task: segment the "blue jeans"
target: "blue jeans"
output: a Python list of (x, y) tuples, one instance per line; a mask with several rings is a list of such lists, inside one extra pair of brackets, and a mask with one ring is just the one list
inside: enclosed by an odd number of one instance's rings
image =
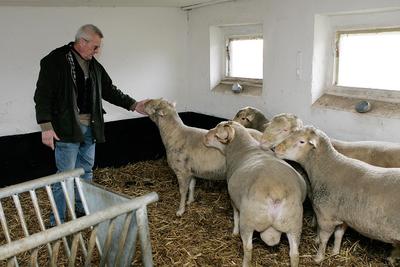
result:
[[(84, 141), (80, 143), (76, 143), (56, 142), (55, 151), (55, 161), (58, 172), (62, 172), (78, 168), (83, 168), (85, 172), (81, 178), (91, 181), (93, 176), (92, 169), (94, 165), (95, 151), (95, 144), (93, 141), (91, 127), (80, 124), (81, 130), (84, 136)], [(65, 221), (66, 203), (60, 182), (52, 185), (52, 189), (60, 219), (62, 223)], [(75, 210), (79, 212), (84, 212), (83, 207), (78, 192), (75, 192)], [(53, 212), (50, 217), (50, 224), (55, 226), (55, 220)]]

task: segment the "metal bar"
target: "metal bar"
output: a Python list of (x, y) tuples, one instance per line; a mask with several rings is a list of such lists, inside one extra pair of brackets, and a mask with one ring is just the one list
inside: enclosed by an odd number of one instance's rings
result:
[(92, 229), (91, 233), (88, 246), (88, 252), (87, 256), (85, 260), (85, 267), (87, 267), (91, 266), (91, 262), (93, 251), (97, 242), (98, 242), (97, 237), (98, 225), (97, 225)]
[(182, 10), (184, 11), (188, 11), (193, 9), (202, 7), (206, 6), (213, 5), (221, 3), (228, 2), (237, 1), (235, 0), (210, 0), (210, 1), (198, 3), (190, 5), (182, 6), (181, 7)]
[[(51, 189), (50, 185), (46, 185), (46, 191), (49, 198), (53, 214), (57, 225), (61, 225), (61, 223), (57, 207), (55, 202), (53, 193)], [(66, 239), (64, 234), (64, 236), (58, 237), (61, 238), (63, 240), (64, 248), (67, 256), (69, 257), (70, 255), (70, 250)]]
[(127, 214), (125, 219), (123, 228), (120, 234), (118, 250), (118, 252), (115, 257), (114, 261), (114, 265), (117, 266), (121, 265), (120, 264), (120, 261), (122, 257), (122, 253), (124, 252), (124, 248), (125, 242), (127, 238), (127, 234), (129, 230), (130, 225), (132, 220), (133, 212), (131, 212)]
[(30, 266), (38, 267), (38, 263), (37, 259), (39, 248), (36, 248), (36, 250), (35, 248), (31, 254), (30, 261)]
[[(43, 220), (40, 208), (38, 202), (37, 196), (35, 191), (33, 190), (29, 190), (31, 198), (34, 208), (37, 219), (38, 219), (41, 231), (43, 231), (45, 230), (45, 226)], [(52, 253), (51, 245), (47, 244), (48, 254), (49, 252), (49, 256), (51, 259)]]
[(71, 249), (71, 254), (68, 261), (68, 266), (70, 267), (74, 267), (76, 259), (77, 252), (78, 248), (78, 243), (80, 235), (80, 232), (76, 233), (78, 234), (73, 235), (73, 237)]
[[(66, 206), (70, 215), (71, 215), (72, 219), (76, 219), (76, 216), (75, 211), (73, 207), (69, 193), (66, 186), (66, 182), (64, 181), (59, 182), (61, 183), (62, 190), (65, 198), (66, 204)], [(73, 191), (73, 188), (72, 189)]]
[[(74, 198), (72, 201), (71, 198), (72, 197), (75, 197), (74, 192), (74, 179), (71, 179), (67, 182), (70, 182), (70, 188), (71, 192), (68, 191), (67, 187), (66, 182), (62, 181), (61, 184), (62, 189), (65, 197), (67, 207), (70, 215), (71, 215), (73, 221), (74, 220), (76, 219), (75, 209), (73, 204)], [(79, 233), (80, 238), (80, 244), (84, 255), (86, 258), (87, 252), (82, 235)], [(70, 196), (70, 192), (71, 193), (71, 197)]]
[[(7, 243), (11, 243), (11, 240), (7, 223), (5, 216), (3, 207), (1, 201), (0, 202), (0, 219), (2, 227)], [(13, 259), (8, 261), (7, 265), (8, 265), (12, 263), (13, 265), (11, 266), (19, 266), (18, 263), (17, 258), (15, 257), (13, 257)]]
[(3, 208), (1, 201), (0, 202), (0, 217), (1, 223), (3, 230), (7, 243), (10, 243), (11, 241), (11, 240), (8, 227)]
[(84, 209), (86, 215), (89, 215), (90, 213), (87, 202), (86, 197), (83, 192), (82, 188), (81, 179), (78, 177), (74, 179), (78, 192), (79, 195)]
[(142, 255), (142, 260), (143, 266), (148, 267), (149, 267), (153, 266), (152, 251), (149, 233), (148, 221), (147, 216), (147, 210), (146, 206), (143, 206), (143, 207), (136, 210), (136, 217), (139, 230), (139, 238), (141, 247)]
[(14, 202), (15, 206), (16, 207), (20, 222), (21, 226), (23, 230), (23, 232), (25, 236), (29, 236), (28, 228), (27, 227), (23, 212), (21, 204), (19, 200), (19, 196), (15, 194), (11, 196)]
[(84, 170), (81, 168), (70, 171), (64, 172), (63, 172), (37, 179), (22, 183), (10, 186), (0, 189), (0, 199), (6, 197), (10, 196), (14, 194), (18, 194), (24, 192), (34, 189), (40, 188), (53, 183), (59, 182), (68, 178), (74, 177), (78, 177), (84, 173)]
[[(87, 228), (89, 227), (116, 217), (127, 212), (138, 209), (142, 207), (158, 200), (158, 195), (154, 192), (138, 197), (120, 204), (77, 219), (46, 230), (45, 232), (36, 233), (22, 239), (14, 241), (12, 243), (4, 245), (0, 251), (0, 260), (9, 258), (20, 253), (56, 240)], [(143, 222), (141, 224), (143, 230)], [(140, 221), (144, 220), (142, 217)]]
[(116, 217), (112, 219), (111, 220), (109, 224), (107, 236), (104, 243), (103, 254), (103, 255), (100, 262), (100, 266), (106, 266), (107, 260), (108, 259), (111, 246), (112, 236), (114, 231), (116, 219)]
[(57, 265), (57, 260), (59, 251), (60, 243), (61, 245), (61, 240), (57, 240), (53, 246), (52, 255), (50, 263), (50, 267), (57, 267), (58, 263)]
[[(78, 192), (82, 204), (86, 215), (89, 215), (90, 213), (90, 212), (86, 198), (85, 194), (83, 192), (81, 180), (82, 179), (78, 177), (74, 178), (74, 179)], [(96, 246), (100, 257), (102, 257), (102, 252), (101, 245), (96, 235)]]

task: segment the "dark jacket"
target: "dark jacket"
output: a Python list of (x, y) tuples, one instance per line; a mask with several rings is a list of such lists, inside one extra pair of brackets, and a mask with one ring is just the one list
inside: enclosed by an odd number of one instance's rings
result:
[[(54, 130), (62, 142), (83, 142), (83, 136), (79, 124), (79, 114), (76, 99), (76, 86), (73, 80), (71, 67), (67, 59), (67, 54), (71, 52), (72, 43), (56, 49), (42, 59), (40, 63), (40, 71), (37, 83), (34, 97), (37, 123), (42, 123), (51, 122)], [(135, 103), (135, 100), (123, 93), (112, 84), (112, 81), (102, 65), (94, 58), (90, 61), (89, 72), (92, 84), (91, 105), (91, 123), (94, 142), (105, 142), (104, 129), (104, 123), (102, 103), (103, 99), (113, 104), (129, 110), (131, 106)]]

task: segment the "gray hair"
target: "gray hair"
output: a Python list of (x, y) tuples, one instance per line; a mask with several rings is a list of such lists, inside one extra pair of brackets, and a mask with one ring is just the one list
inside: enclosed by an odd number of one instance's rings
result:
[(75, 41), (79, 41), (79, 39), (83, 39), (87, 41), (90, 41), (91, 39), (91, 35), (95, 34), (99, 36), (101, 38), (103, 38), (103, 34), (100, 29), (96, 26), (92, 24), (85, 24), (79, 28), (75, 36)]

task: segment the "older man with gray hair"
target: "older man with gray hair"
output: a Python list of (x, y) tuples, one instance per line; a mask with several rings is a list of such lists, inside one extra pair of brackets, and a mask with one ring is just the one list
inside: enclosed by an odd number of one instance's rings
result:
[[(82, 178), (91, 180), (95, 154), (95, 143), (105, 141), (102, 99), (126, 109), (144, 114), (144, 104), (147, 100), (137, 101), (121, 91), (115, 86), (104, 68), (94, 57), (100, 50), (103, 34), (99, 28), (91, 24), (87, 24), (80, 27), (75, 36), (75, 41), (54, 50), (42, 59), (40, 63), (40, 70), (34, 97), (36, 113), (36, 119), (42, 130), (42, 142), (55, 151), (55, 160), (58, 173), (76, 168), (83, 168), (85, 172)], [(61, 186), (59, 184), (53, 187), (53, 191), (60, 217), (60, 223), (64, 223), (66, 206)], [(83, 213), (82, 205), (77, 198), (76, 213)], [(49, 221), (52, 225), (56, 224), (53, 213)]]

